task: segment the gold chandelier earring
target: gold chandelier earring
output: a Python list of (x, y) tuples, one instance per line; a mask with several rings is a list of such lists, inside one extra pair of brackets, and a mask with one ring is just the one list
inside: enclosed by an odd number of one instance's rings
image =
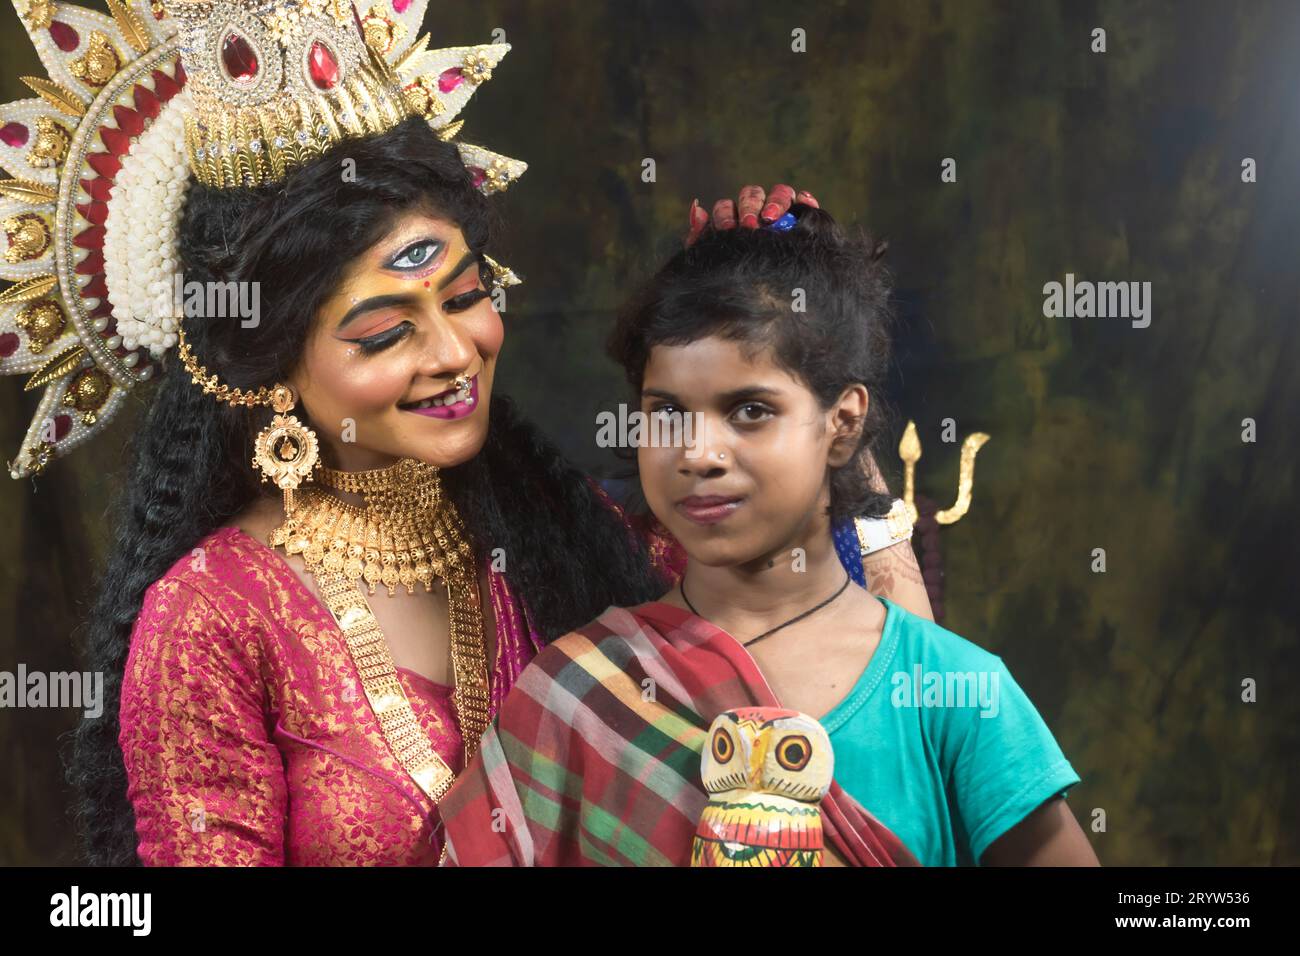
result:
[(252, 465), (261, 472), (263, 482), (271, 481), (283, 491), (285, 515), (292, 515), (296, 505), (295, 492), (303, 482), (311, 480), (312, 474), (320, 465), (319, 442), (315, 432), (290, 413), (296, 402), (294, 390), (286, 384), (278, 384), (272, 387), (261, 386), (255, 391), (245, 391), (222, 384), (217, 377), (197, 362), (179, 325), (177, 331), (179, 357), (195, 384), (200, 385), (205, 393), (234, 406), (254, 407), (268, 404), (276, 413), (270, 424), (263, 428), (256, 437)]
[(289, 413), (297, 400), (290, 385), (278, 384), (271, 390), (270, 403), (276, 414), (269, 425), (260, 431), (255, 441), (255, 453), (252, 464), (261, 470), (264, 482), (271, 481), (283, 491), (285, 516), (293, 514), (295, 507), (295, 492), (301, 483), (311, 479), (313, 471), (320, 465), (319, 446), (316, 434), (296, 417)]

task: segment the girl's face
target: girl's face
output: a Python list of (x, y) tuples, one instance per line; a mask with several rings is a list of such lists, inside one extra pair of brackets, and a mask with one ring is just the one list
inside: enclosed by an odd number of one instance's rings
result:
[[(401, 217), (390, 232), (351, 265), (338, 289), (325, 301), (310, 332), (303, 359), (289, 379), (338, 467), (348, 471), (383, 467), (404, 456), (445, 468), (471, 459), (484, 445), (495, 363), (503, 341), (503, 324), (480, 277), (480, 261), (469, 251), (459, 226), (433, 215), (412, 212)], [(458, 392), (452, 381), (462, 373), (471, 380), (467, 392)]]
[[(790, 559), (788, 551), (829, 530), (829, 466), (842, 466), (852, 453), (853, 441), (836, 439), (854, 432), (854, 418), (865, 415), (868, 396), (864, 386), (850, 386), (830, 409), (823, 409), (807, 386), (773, 363), (766, 349), (750, 359), (737, 342), (712, 336), (683, 346), (654, 346), (642, 380), (641, 409), (647, 416), (698, 413), (694, 447), (638, 447), (638, 461), (643, 488), (651, 510), (684, 547), (691, 561), (715, 568)], [(660, 432), (668, 433), (665, 420), (660, 420)]]

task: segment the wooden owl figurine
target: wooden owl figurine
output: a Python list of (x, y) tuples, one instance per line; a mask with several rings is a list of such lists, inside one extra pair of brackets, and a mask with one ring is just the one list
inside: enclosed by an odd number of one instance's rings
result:
[(712, 722), (701, 758), (702, 781), (711, 798), (702, 813), (693, 842), (691, 865), (698, 867), (763, 866), (780, 867), (822, 866), (823, 834), (819, 804), (833, 780), (833, 753), (828, 734), (817, 720), (798, 711), (769, 707), (750, 707), (724, 711)]

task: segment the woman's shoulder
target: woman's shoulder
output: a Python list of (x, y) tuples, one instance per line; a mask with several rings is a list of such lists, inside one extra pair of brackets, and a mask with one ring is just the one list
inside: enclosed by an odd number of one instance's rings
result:
[(275, 593), (284, 591), (282, 576), (267, 558), (271, 557), (266, 546), (245, 531), (232, 525), (223, 525), (196, 542), (146, 589), (138, 624), (181, 616), (205, 614), (238, 630), (251, 630), (260, 621), (264, 621), (276, 603)]
[(237, 707), (259, 708), (263, 702), (270, 617), (258, 588), (248, 585), (247, 563), (258, 560), (254, 542), (236, 528), (223, 526), (200, 540), (147, 588), (132, 629), (121, 694), (121, 721), (123, 738), (157, 732), (149, 729), (160, 713), (178, 707), (216, 715)]
[(211, 600), (215, 600), (237, 589), (242, 570), (254, 561), (255, 556), (248, 545), (258, 545), (238, 528), (227, 525), (218, 528), (201, 539), (177, 558), (170, 568), (153, 583), (156, 587), (180, 585), (199, 592)]

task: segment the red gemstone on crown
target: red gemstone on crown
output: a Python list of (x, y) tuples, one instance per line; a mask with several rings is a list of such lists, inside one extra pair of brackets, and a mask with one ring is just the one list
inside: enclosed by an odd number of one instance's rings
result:
[(125, 131), (104, 125), (100, 130), (101, 139), (110, 152), (118, 156), (125, 156), (130, 150), (130, 137)]
[(461, 69), (458, 67), (445, 70), (440, 74), (438, 82), (440, 91), (444, 93), (448, 93), (454, 90), (465, 80)]
[(79, 37), (76, 30), (72, 26), (57, 20), (50, 22), (48, 30), (56, 46), (63, 52), (72, 52), (79, 46)]
[(79, 275), (96, 276), (103, 273), (104, 267), (104, 261), (102, 251), (96, 250), (91, 250), (85, 258), (74, 267), (74, 272)]
[[(83, 299), (89, 299), (106, 300), (108, 294), (105, 276), (101, 274), (97, 274), (93, 276), (91, 281), (81, 288), (81, 295)], [(106, 332), (105, 337), (111, 337), (112, 332)], [(110, 322), (110, 328), (115, 324)]]
[(78, 247), (88, 249), (102, 249), (104, 240), (105, 230), (104, 226), (92, 226), (83, 230), (72, 238), (72, 244)]
[(86, 155), (85, 162), (103, 178), (112, 180), (120, 170), (121, 166), (120, 161), (110, 154), (106, 153), (94, 153)]
[(129, 136), (140, 136), (144, 131), (144, 122), (142, 117), (135, 111), (123, 105), (116, 105), (113, 109), (113, 114), (119, 128)]
[(136, 84), (133, 89), (133, 96), (137, 111), (152, 120), (157, 118), (161, 110), (161, 105), (153, 92), (141, 84)]
[[(160, 101), (166, 102), (179, 93), (182, 81), (173, 79), (160, 70), (154, 70), (151, 75), (154, 83), (154, 90)], [(180, 72), (179, 61), (177, 67), (178, 77)]]
[(111, 180), (97, 176), (89, 180), (84, 179), (80, 181), (81, 186), (93, 200), (106, 203), (110, 197), (113, 184)]
[(23, 123), (11, 122), (0, 128), (0, 140), (6, 145), (13, 148), (17, 148), (26, 144), (29, 138), (29, 130)]
[(393, 0), (393, 8), (397, 14), (403, 14), (409, 8), (411, 0)]
[(8, 333), (0, 334), (0, 357), (7, 357), (13, 354), (17, 350), (20, 340), (17, 334), (12, 332)]
[(103, 226), (106, 222), (108, 217), (108, 207), (105, 202), (97, 201), (76, 204), (76, 208), (83, 218), (95, 225)]
[(338, 62), (335, 56), (325, 44), (318, 40), (313, 43), (308, 54), (308, 71), (312, 82), (318, 89), (325, 90), (331, 89), (338, 84), (339, 70)]
[(222, 43), (221, 57), (223, 65), (231, 79), (238, 83), (251, 83), (256, 76), (259, 68), (257, 56), (250, 44), (239, 33), (228, 33)]

